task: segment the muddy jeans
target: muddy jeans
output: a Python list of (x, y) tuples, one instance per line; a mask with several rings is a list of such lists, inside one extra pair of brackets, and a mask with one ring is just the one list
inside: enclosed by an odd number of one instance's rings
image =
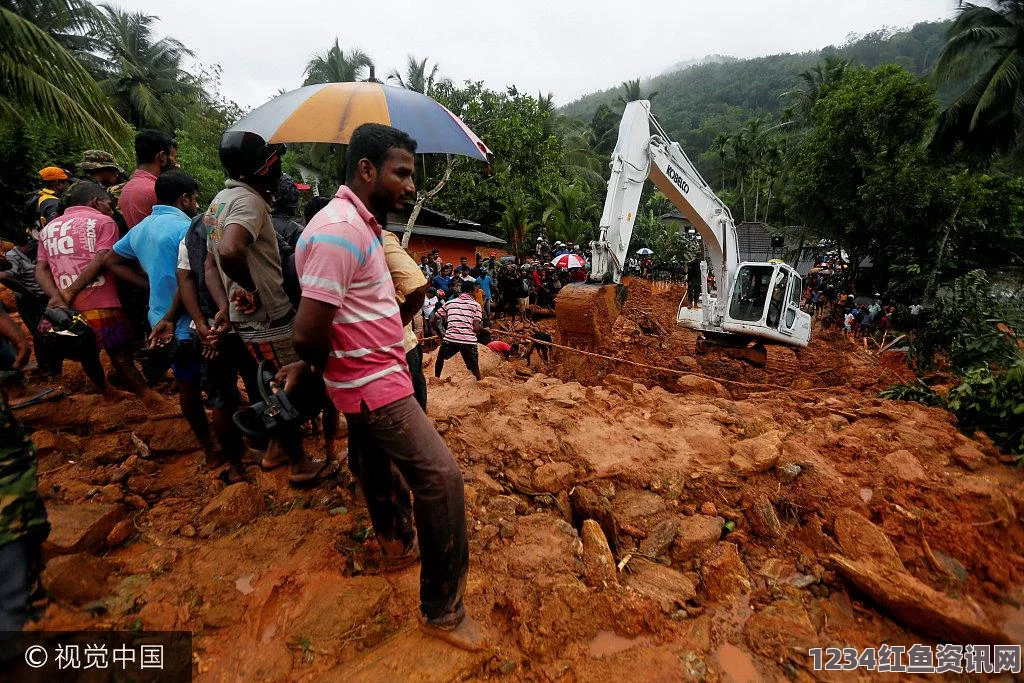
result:
[(454, 457), (412, 395), (371, 411), (364, 404), (359, 414), (345, 414), (349, 436), (349, 467), (360, 483), (376, 534), (381, 541), (402, 541), (407, 548), (412, 542), (414, 521), (421, 557), (420, 590), (421, 612), (429, 624), (453, 628), (464, 617), (463, 598), (467, 577), (469, 554), (462, 475)]

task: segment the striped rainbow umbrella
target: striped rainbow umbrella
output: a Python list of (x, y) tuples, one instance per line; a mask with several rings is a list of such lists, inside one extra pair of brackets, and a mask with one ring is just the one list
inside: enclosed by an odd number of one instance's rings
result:
[(462, 121), (445, 107), (426, 95), (399, 87), (370, 82), (342, 82), (306, 86), (278, 96), (249, 113), (227, 130), (257, 133), (269, 143), (310, 142), (346, 144), (357, 127), (365, 123), (378, 123), (392, 126), (405, 132), (416, 140), (418, 153), (443, 153), (467, 156), (486, 161), (490, 150)]

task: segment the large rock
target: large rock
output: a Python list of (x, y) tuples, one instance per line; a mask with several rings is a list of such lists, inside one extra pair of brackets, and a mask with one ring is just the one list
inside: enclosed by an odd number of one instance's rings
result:
[(782, 537), (783, 532), (782, 525), (773, 504), (764, 493), (755, 493), (746, 498), (746, 504), (747, 518), (754, 533), (764, 538), (771, 539)]
[(682, 375), (677, 381), (675, 386), (677, 393), (684, 394), (695, 394), (717, 398), (730, 399), (731, 395), (721, 384), (713, 380), (695, 375)]
[(590, 518), (583, 522), (582, 530), (584, 577), (586, 584), (593, 587), (601, 586), (606, 583), (613, 584), (617, 583), (617, 571), (615, 561), (607, 540), (599, 524)]
[(972, 443), (966, 442), (956, 447), (953, 451), (953, 460), (958, 464), (966, 469), (976, 471), (985, 466), (986, 457), (983, 452)]
[(797, 651), (805, 651), (818, 645), (820, 640), (803, 606), (798, 601), (782, 600), (771, 604), (751, 615), (744, 626), (744, 633), (746, 641), (751, 650), (767, 657), (784, 659)]
[(44, 545), (44, 557), (50, 557), (80, 553), (97, 553), (103, 549), (109, 535), (118, 523), (125, 519), (126, 513), (124, 507), (118, 504), (85, 503), (69, 505), (47, 504), (47, 512), (51, 527), (51, 531)]
[(926, 473), (920, 462), (910, 451), (901, 449), (901, 450), (894, 451), (885, 456), (884, 463), (886, 471), (895, 479), (904, 482), (915, 482), (924, 480)]
[(706, 550), (702, 556), (702, 563), (700, 571), (701, 579), (709, 597), (713, 600), (725, 600), (739, 594), (747, 593), (752, 589), (748, 571), (741, 559), (735, 544), (722, 542)]
[(634, 558), (628, 563), (626, 584), (642, 595), (658, 602), (663, 612), (668, 613), (685, 606), (686, 602), (696, 596), (696, 589), (692, 581), (676, 570), (642, 558)]
[(53, 558), (47, 562), (42, 578), (45, 589), (52, 597), (59, 601), (80, 605), (103, 598), (108, 594), (111, 579), (115, 566), (107, 560), (83, 553), (78, 553)]
[(542, 465), (533, 472), (533, 481), (534, 487), (538, 492), (555, 493), (564, 489), (572, 482), (575, 474), (573, 465), (563, 462), (550, 462)]
[(46, 455), (52, 453), (58, 453), (67, 457), (74, 457), (81, 454), (83, 449), (80, 441), (76, 438), (66, 434), (44, 430), (40, 430), (31, 434), (29, 438), (35, 446), (39, 455)]
[(702, 551), (717, 542), (721, 536), (725, 521), (723, 517), (711, 517), (703, 515), (696, 515), (681, 519), (671, 550), (671, 555), (674, 560), (681, 562), (692, 560)]
[(310, 607), (289, 622), (288, 636), (296, 641), (307, 638), (313, 642), (323, 644), (337, 639), (361, 625), (371, 623), (374, 617), (383, 609), (392, 593), (392, 589), (387, 580), (379, 576), (356, 576), (338, 580), (330, 580), (326, 577), (316, 575), (308, 577), (304, 591), (308, 591), (311, 595), (307, 603)]
[(729, 461), (738, 474), (748, 476), (766, 471), (774, 467), (779, 460), (782, 446), (782, 439), (779, 432), (773, 430), (752, 438), (739, 441), (733, 444), (732, 448), (733, 456)]
[(991, 624), (979, 609), (956, 600), (926, 585), (908, 573), (866, 561), (855, 561), (839, 555), (829, 555), (830, 560), (838, 572), (857, 588), (881, 606), (895, 621), (920, 633), (934, 637), (940, 641), (967, 644), (1004, 644), (1013, 641), (1009, 636)]
[(618, 556), (618, 525), (611, 504), (606, 497), (600, 495), (583, 486), (577, 486), (572, 489), (569, 499), (572, 515), (572, 523), (580, 529), (585, 519), (595, 520), (600, 526), (613, 552)]
[(630, 524), (649, 528), (648, 519), (665, 511), (667, 507), (665, 500), (660, 496), (649, 491), (637, 490), (622, 490), (614, 498), (613, 505), (617, 521), (621, 524)]
[(855, 560), (868, 560), (897, 571), (905, 571), (905, 568), (894, 546), (886, 534), (868, 519), (848, 507), (837, 513), (834, 522), (835, 535), (844, 554)]
[(675, 517), (670, 517), (655, 526), (645, 539), (640, 543), (639, 550), (642, 554), (648, 557), (659, 557), (668, 551), (676, 537), (680, 524), (679, 518)]
[(211, 523), (220, 528), (230, 528), (253, 521), (263, 510), (264, 504), (263, 496), (253, 484), (246, 482), (241, 482), (227, 487), (211, 500), (209, 504), (200, 513), (201, 522), (206, 525)]

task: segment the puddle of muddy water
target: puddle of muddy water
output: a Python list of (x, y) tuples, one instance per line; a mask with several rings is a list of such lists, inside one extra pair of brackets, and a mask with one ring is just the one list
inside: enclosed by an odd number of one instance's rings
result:
[(763, 679), (756, 669), (750, 657), (736, 646), (726, 642), (717, 652), (717, 658), (722, 674), (722, 680), (733, 683), (742, 683), (759, 682)]
[(588, 651), (588, 656), (595, 658), (600, 658), (614, 655), (632, 648), (646, 643), (647, 639), (642, 637), (636, 638), (628, 638), (618, 635), (612, 631), (600, 631), (589, 644)]

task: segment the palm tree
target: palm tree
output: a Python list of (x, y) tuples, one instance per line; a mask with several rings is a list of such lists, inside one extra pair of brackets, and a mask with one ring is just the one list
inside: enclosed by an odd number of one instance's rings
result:
[(516, 190), (508, 193), (506, 198), (502, 202), (504, 209), (501, 218), (500, 223), (510, 250), (514, 255), (520, 258), (526, 255), (528, 246), (526, 242), (528, 233), (534, 228), (535, 224), (533, 217), (534, 206), (522, 191)]
[(959, 15), (950, 30), (949, 38), (935, 67), (934, 77), (939, 85), (970, 79), (974, 80), (938, 118), (936, 132), (932, 143), (935, 150), (946, 152), (962, 149), (982, 159), (990, 159), (996, 153), (1010, 151), (1019, 146), (1024, 128), (1024, 3), (1020, 0), (993, 0), (994, 7), (961, 2)]
[(134, 126), (173, 130), (180, 124), (183, 116), (175, 101), (178, 98), (198, 99), (206, 96), (200, 82), (182, 68), (182, 60), (195, 55), (179, 41), (168, 37), (155, 39), (153, 27), (158, 17), (137, 12), (129, 12), (106, 4), (100, 6), (100, 18), (92, 32), (99, 54), (104, 58), (99, 77), (100, 88), (111, 98), (119, 112)]
[(542, 223), (549, 228), (553, 237), (576, 244), (580, 243), (593, 227), (597, 206), (591, 199), (584, 187), (577, 183), (561, 183), (547, 191), (545, 210), (542, 216)]
[[(27, 113), (40, 116), (51, 124), (77, 134), (83, 139), (100, 140), (115, 148), (121, 147), (118, 138), (126, 138), (130, 133), (124, 120), (119, 116), (92, 77), (64, 44), (74, 44), (73, 36), (80, 36), (87, 23), (84, 5), (77, 0), (47, 0), (31, 3), (14, 0), (0, 0), (0, 57), (0, 119), (8, 121), (22, 121)], [(53, 34), (34, 22), (32, 18), (48, 18)]]
[(623, 91), (617, 98), (617, 103), (624, 108), (628, 102), (645, 99), (651, 101), (657, 96), (658, 91), (651, 92), (646, 95), (641, 95), (640, 82), (640, 78), (626, 81), (621, 84)]
[(427, 68), (428, 58), (417, 60), (411, 53), (407, 58), (406, 73), (404, 77), (396, 68), (388, 75), (387, 80), (396, 82), (400, 86), (406, 89), (432, 96), (435, 91), (435, 86), (448, 79), (437, 79), (439, 66), (436, 62), (428, 72)]
[(306, 66), (304, 85), (338, 82), (352, 82), (373, 78), (374, 70), (374, 64), (371, 58), (364, 52), (358, 48), (354, 48), (346, 52), (340, 48), (337, 37), (332, 47), (323, 53), (315, 53)]
[(814, 67), (799, 74), (800, 85), (792, 90), (783, 93), (782, 97), (790, 99), (792, 103), (794, 117), (803, 124), (809, 124), (813, 107), (828, 86), (832, 85), (841, 80), (850, 66), (850, 61), (834, 56), (828, 56), (824, 63), (819, 63)]
[(720, 188), (725, 191), (726, 175), (726, 159), (729, 151), (730, 137), (727, 132), (719, 132), (715, 137), (712, 143), (712, 147), (719, 157), (721, 166), (721, 179)]
[(553, 136), (557, 138), (562, 150), (562, 164), (574, 175), (595, 188), (605, 184), (604, 174), (607, 167), (607, 160), (595, 150), (597, 145), (593, 128), (584, 121), (559, 113), (555, 107), (552, 93), (544, 94), (538, 92), (537, 101), (538, 109), (543, 118), (543, 131), (545, 137)]

